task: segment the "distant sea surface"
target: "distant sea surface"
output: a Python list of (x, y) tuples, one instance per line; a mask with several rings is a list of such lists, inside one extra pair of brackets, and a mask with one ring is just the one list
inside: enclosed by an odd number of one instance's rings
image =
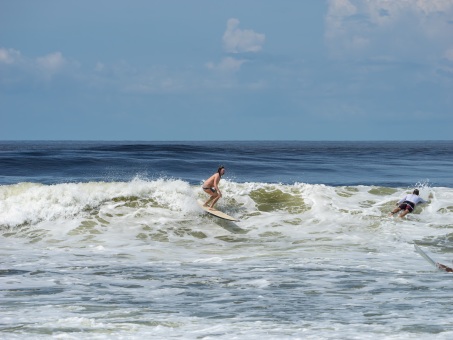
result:
[[(146, 142), (2, 141), (0, 147), (0, 337), (6, 339), (144, 339), (364, 339), (453, 339), (452, 313), (453, 274), (439, 271), (414, 251), (414, 242), (437, 261), (453, 267), (453, 141), (373, 142), (310, 142), (288, 141), (226, 142)], [(195, 202), (208, 199), (200, 187), (202, 182), (216, 171), (219, 165), (225, 166), (227, 172), (219, 184), (223, 195), (217, 208), (241, 220), (235, 223), (224, 221), (204, 213)], [(396, 202), (415, 188), (430, 202), (417, 208), (404, 220), (388, 217)]]
[(22, 182), (36, 182), (47, 184), (98, 181), (128, 181), (138, 176), (143, 179), (170, 178), (183, 180), (195, 185), (216, 169), (221, 164), (227, 167), (228, 172), (226, 178), (239, 182), (254, 182), (292, 184), (296, 182), (337, 186), (346, 185), (360, 185), (411, 186), (420, 181), (428, 180), (435, 186), (453, 187), (452, 165), (453, 161), (453, 141), (389, 142), (285, 142), (281, 141), (265, 142), (66, 142), (0, 142), (0, 160), (2, 168), (0, 174), (0, 184), (12, 184)]

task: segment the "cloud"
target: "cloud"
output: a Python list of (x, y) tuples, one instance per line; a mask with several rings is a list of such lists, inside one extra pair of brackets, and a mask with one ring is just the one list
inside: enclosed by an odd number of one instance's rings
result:
[(18, 72), (39, 74), (47, 76), (51, 75), (61, 70), (70, 63), (63, 57), (62, 52), (56, 52), (40, 57), (33, 59), (22, 55), (20, 51), (10, 48), (0, 48), (0, 64), (3, 64), (4, 69), (14, 70)]
[[(24, 56), (17, 50), (4, 48), (0, 48), (0, 88), (17, 91), (30, 88), (47, 90), (56, 88), (61, 89), (66, 88), (78, 89), (82, 88), (87, 91), (103, 91), (119, 93), (133, 93), (140, 94), (182, 92), (196, 87), (197, 77), (190, 70), (186, 72), (179, 71), (174, 72), (164, 67), (143, 68), (139, 69), (125, 61), (109, 64), (99, 61), (90, 67), (84, 67), (78, 61), (66, 57), (59, 51), (36, 57)], [(240, 67), (241, 61), (223, 61), (218, 65), (214, 66), (219, 70), (233, 70)]]
[(95, 66), (95, 71), (97, 72), (101, 72), (105, 69), (105, 65), (102, 63), (101, 62), (97, 62)]
[(325, 22), (325, 40), (333, 57), (366, 57), (379, 54), (393, 57), (397, 59), (406, 58), (416, 60), (422, 60), (434, 57), (438, 59), (442, 58), (445, 51), (453, 42), (453, 37), (451, 33), (453, 28), (453, 0), (383, 0), (379, 1), (373, 0), (329, 0)]
[(19, 51), (12, 49), (0, 48), (0, 63), (8, 64), (12, 64), (20, 60), (21, 58), (21, 54)]
[(235, 72), (239, 70), (242, 64), (246, 62), (245, 60), (238, 60), (231, 57), (225, 57), (219, 64), (215, 64), (211, 62), (206, 65), (208, 69), (223, 72)]
[(36, 63), (38, 67), (46, 72), (50, 75), (54, 74), (56, 72), (62, 68), (63, 68), (66, 63), (66, 61), (61, 52), (54, 52), (56, 53), (49, 54), (45, 56), (37, 58)]
[(445, 53), (444, 56), (448, 61), (453, 62), (453, 48), (449, 48)]
[[(239, 19), (232, 18), (227, 21), (227, 28), (223, 36), (223, 44), (224, 50), (228, 53), (233, 53), (237, 54), (242, 53), (258, 52), (261, 50), (265, 40), (265, 35), (257, 33), (251, 30), (242, 30), (238, 28), (239, 24)], [(234, 58), (230, 56), (226, 56), (219, 63), (211, 62), (206, 63), (206, 68), (212, 71), (228, 76), (233, 74), (239, 71), (242, 65), (248, 61), (244, 59)]]
[(261, 50), (265, 40), (265, 34), (256, 33), (252, 30), (242, 30), (238, 28), (239, 24), (239, 19), (232, 18), (227, 21), (227, 28), (223, 36), (223, 45), (226, 52), (233, 53), (254, 52), (258, 52)]
[[(40, 87), (45, 83), (50, 85), (54, 79), (60, 83), (56, 86), (61, 86), (62, 79), (67, 83), (77, 83), (83, 76), (80, 71), (80, 64), (76, 61), (66, 59), (61, 52), (55, 52), (42, 56), (36, 57), (32, 57), (24, 55), (19, 51), (11, 48), (0, 48), (0, 85), (5, 89), (20, 89)], [(55, 78), (56, 75), (61, 75), (62, 77)]]

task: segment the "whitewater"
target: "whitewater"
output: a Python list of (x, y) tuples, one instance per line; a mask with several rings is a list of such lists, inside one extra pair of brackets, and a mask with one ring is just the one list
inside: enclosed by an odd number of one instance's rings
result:
[[(453, 267), (453, 188), (447, 185), (435, 185), (421, 173), (414, 176), (407, 185), (376, 185), (374, 180), (362, 184), (332, 185), (317, 179), (314, 183), (242, 180), (234, 171), (234, 166), (226, 164), (227, 174), (220, 184), (223, 195), (217, 208), (241, 220), (235, 223), (221, 220), (203, 212), (196, 202), (207, 198), (200, 186), (204, 178), (192, 170), (185, 178), (156, 170), (146, 177), (143, 173), (121, 180), (108, 176), (99, 181), (85, 174), (86, 181), (70, 179), (66, 173), (53, 182), (38, 180), (49, 168), (37, 175), (31, 170), (17, 182), (6, 180), (0, 187), (0, 336), (5, 339), (170, 339), (450, 339), (453, 335), (452, 274), (437, 270), (414, 251), (414, 242), (437, 261)], [(415, 187), (420, 188), (420, 196), (431, 201), (418, 207), (404, 220), (387, 216), (397, 201)], [(257, 162), (270, 167), (268, 160), (257, 161), (254, 156), (228, 150), (231, 161)], [(443, 157), (437, 164), (438, 178), (447, 178), (452, 159)], [(340, 163), (329, 162), (334, 156), (324, 154), (322, 163), (338, 169)], [(187, 159), (188, 154), (166, 155), (159, 160)], [(285, 159), (299, 151), (292, 149), (279, 156)], [(386, 173), (380, 182), (387, 183), (392, 176)], [(110, 164), (107, 173), (118, 173)], [(63, 156), (64, 160), (76, 158), (72, 154)], [(287, 176), (297, 178), (296, 170)], [(321, 157), (317, 148), (314, 157)]]

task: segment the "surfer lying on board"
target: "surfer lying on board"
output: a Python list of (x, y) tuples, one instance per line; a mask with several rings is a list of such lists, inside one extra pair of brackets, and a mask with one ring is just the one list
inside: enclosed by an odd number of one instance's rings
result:
[(219, 183), (222, 176), (225, 172), (225, 170), (224, 166), (220, 166), (215, 174), (214, 174), (202, 184), (202, 189), (211, 196), (204, 204), (205, 207), (209, 206), (211, 210), (217, 202), (222, 196), (221, 192), (218, 186)]
[(416, 205), (420, 203), (428, 203), (428, 201), (426, 201), (420, 197), (419, 196), (419, 190), (415, 189), (412, 194), (409, 194), (402, 198), (401, 200), (396, 203), (398, 207), (393, 210), (390, 214), (390, 216), (401, 211), (402, 211), (399, 217), (402, 218), (413, 211)]

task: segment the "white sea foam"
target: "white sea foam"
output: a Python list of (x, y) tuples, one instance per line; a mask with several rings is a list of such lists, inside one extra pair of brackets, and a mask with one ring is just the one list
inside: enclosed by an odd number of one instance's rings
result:
[(240, 223), (235, 225), (209, 217), (201, 212), (195, 200), (207, 198), (200, 189), (180, 180), (166, 180), (146, 181), (137, 179), (130, 182), (108, 183), (72, 183), (52, 185), (25, 183), (0, 187), (0, 222), (3, 234), (58, 243), (69, 238), (91, 240), (89, 248), (98, 251), (109, 250), (104, 243), (111, 241), (117, 244), (147, 240), (187, 242), (194, 239), (200, 242), (213, 241), (222, 236), (232, 239), (253, 235), (252, 243), (271, 239), (275, 242), (301, 242), (318, 237), (321, 245), (324, 240), (331, 244), (337, 242), (341, 244), (374, 243), (370, 235), (381, 238), (410, 241), (413, 236), (424, 237), (444, 234), (444, 229), (452, 227), (452, 206), (453, 190), (448, 188), (422, 188), (422, 197), (432, 196), (431, 203), (419, 207), (403, 221), (386, 217), (394, 205), (408, 190), (364, 186), (348, 187), (334, 187), (298, 183), (291, 185), (256, 183), (236, 183), (227, 181), (222, 184), (224, 196), (218, 203), (218, 208), (240, 219)]
[(453, 222), (453, 188), (423, 186), (421, 195), (425, 198), (432, 194), (431, 203), (419, 207), (405, 219), (387, 217), (396, 202), (413, 188), (389, 188), (365, 186), (337, 187), (299, 183), (291, 185), (221, 181), (222, 197), (217, 207), (241, 220), (236, 223), (223, 221), (204, 213), (195, 200), (208, 198), (199, 188), (183, 181), (161, 179), (153, 181), (136, 179), (130, 182), (101, 182), (46, 185), (26, 183), (0, 187), (0, 233), (2, 263), (0, 281), (3, 312), (0, 316), (1, 330), (14, 338), (126, 338), (216, 338), (220, 339), (369, 338), (406, 339), (413, 338), (446, 339), (452, 335), (453, 330), (447, 321), (453, 310), (446, 297), (453, 293), (449, 274), (438, 272), (414, 251), (412, 243), (416, 241), (436, 260), (449, 264)]

